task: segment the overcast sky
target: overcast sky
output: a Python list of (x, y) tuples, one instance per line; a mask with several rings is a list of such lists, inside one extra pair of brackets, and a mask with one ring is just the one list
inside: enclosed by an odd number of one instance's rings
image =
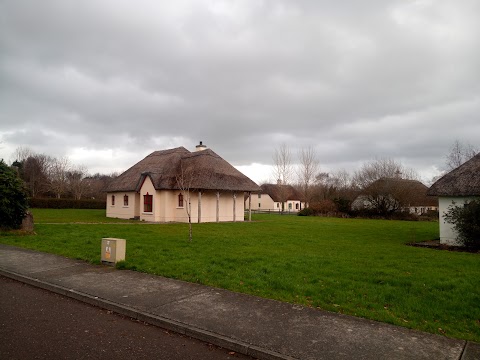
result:
[(58, 157), (68, 156), (73, 163), (85, 165), (93, 172), (123, 171), (153, 151), (180, 146), (193, 150), (200, 140), (257, 182), (268, 179), (274, 149), (284, 142), (295, 152), (299, 147), (314, 146), (323, 171), (355, 170), (364, 162), (377, 158), (392, 158), (418, 171), (424, 178), (438, 174), (450, 147), (456, 139), (480, 148), (480, 0), (396, 1), (247, 0), (203, 1), (199, 0), (75, 1), (43, 1), (0, 0), (0, 158), (10, 161), (15, 148), (28, 147), (36, 152)]

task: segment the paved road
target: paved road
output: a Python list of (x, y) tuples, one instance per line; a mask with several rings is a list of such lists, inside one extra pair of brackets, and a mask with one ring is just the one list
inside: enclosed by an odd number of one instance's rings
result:
[(0, 359), (98, 359), (102, 358), (123, 359), (214, 359), (253, 359), (248, 357), (140, 322), (99, 308), (0, 276)]

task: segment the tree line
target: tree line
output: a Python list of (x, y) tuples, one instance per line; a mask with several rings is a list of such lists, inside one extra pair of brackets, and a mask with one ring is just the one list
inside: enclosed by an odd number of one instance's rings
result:
[[(369, 205), (369, 212), (373, 215), (387, 216), (399, 212), (413, 202), (418, 195), (411, 191), (412, 181), (420, 179), (416, 171), (393, 159), (387, 158), (377, 159), (364, 163), (358, 170), (351, 172), (344, 170), (333, 172), (327, 172), (321, 171), (319, 160), (313, 147), (300, 148), (296, 156), (286, 144), (281, 144), (273, 153), (273, 175), (279, 185), (292, 185), (301, 195), (301, 199), (312, 210), (319, 213), (329, 213), (333, 212), (348, 213), (352, 211), (352, 204), (360, 194)], [(452, 170), (474, 156), (479, 151), (474, 146), (456, 140), (445, 157), (444, 173)], [(281, 201), (286, 203), (289, 192), (286, 187), (279, 187), (286, 190), (280, 192)]]
[(108, 185), (117, 175), (116, 173), (108, 174), (102, 174), (98, 173), (90, 175), (86, 167), (82, 165), (75, 165), (71, 163), (67, 157), (53, 157), (46, 154), (36, 153), (27, 148), (18, 148), (13, 155), (14, 160), (11, 165), (17, 172), (20, 178), (24, 181), (29, 197), (36, 198), (48, 197), (52, 198), (91, 199), (105, 200), (106, 196), (105, 189)]
[[(389, 187), (384, 184), (381, 189), (372, 186), (377, 180), (386, 179), (418, 180), (419, 176), (415, 171), (392, 159), (377, 159), (363, 164), (360, 169), (353, 172), (342, 170), (334, 172), (326, 172), (321, 170), (318, 157), (313, 147), (300, 148), (296, 156), (286, 144), (281, 144), (273, 153), (273, 175), (277, 183), (285, 185), (293, 185), (302, 196), (302, 201), (323, 212), (335, 211), (346, 212), (350, 209), (351, 204), (360, 193), (366, 195), (371, 203), (377, 204), (377, 210), (384, 213), (401, 208), (408, 200), (404, 188), (393, 183)], [(118, 174), (90, 174), (85, 166), (72, 164), (67, 157), (53, 157), (49, 155), (35, 152), (28, 148), (20, 147), (13, 154), (14, 161), (11, 165), (25, 183), (29, 197), (38, 198), (48, 197), (52, 198), (93, 199), (106, 200), (105, 189)], [(475, 155), (478, 150), (470, 144), (455, 140), (445, 158), (445, 172), (457, 167)], [(384, 194), (386, 191), (395, 195), (393, 200)], [(288, 190), (284, 191), (283, 197), (288, 196)]]

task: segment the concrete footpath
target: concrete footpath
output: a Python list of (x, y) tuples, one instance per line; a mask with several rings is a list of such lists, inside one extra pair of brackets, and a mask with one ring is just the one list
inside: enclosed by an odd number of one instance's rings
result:
[(141, 320), (158, 326), (261, 359), (458, 359), (467, 360), (480, 359), (480, 344), (453, 339), (368, 320), (250, 296), (219, 289), (131, 271), (122, 271), (106, 266), (97, 266), (59, 256), (17, 248), (0, 244), (0, 274), (29, 284), (49, 290)]

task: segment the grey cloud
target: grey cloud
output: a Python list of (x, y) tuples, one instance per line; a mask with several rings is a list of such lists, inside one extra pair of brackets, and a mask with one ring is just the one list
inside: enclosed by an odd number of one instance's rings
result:
[(341, 2), (313, 1), (219, 1), (215, 2), (185, 1), (96, 2), (44, 1), (40, 4), (3, 0), (0, 10), (0, 133), (7, 144), (31, 143), (33, 139), (20, 137), (21, 131), (41, 122), (42, 129), (71, 140), (51, 148), (64, 153), (73, 146), (91, 149), (119, 148), (131, 153), (143, 145), (141, 152), (171, 146), (192, 146), (201, 139), (231, 162), (242, 166), (253, 162), (270, 163), (273, 149), (286, 139), (293, 148), (315, 144), (326, 167), (349, 166), (381, 155), (405, 159), (420, 167), (440, 162), (455, 138), (478, 144), (478, 107), (480, 50), (476, 44), (480, 26), (472, 14), (479, 13), (480, 7), (475, 1), (458, 2), (445, 0), (434, 3), (394, 1)]

